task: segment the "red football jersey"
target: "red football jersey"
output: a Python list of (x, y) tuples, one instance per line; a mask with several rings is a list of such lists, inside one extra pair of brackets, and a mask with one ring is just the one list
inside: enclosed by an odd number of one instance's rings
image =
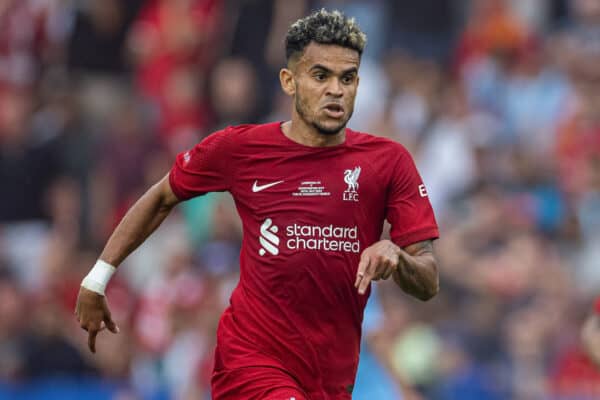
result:
[(240, 280), (218, 327), (215, 371), (253, 366), (277, 367), (296, 379), (312, 399), (349, 398), (357, 369), (363, 312), (369, 294), (360, 296), (354, 286), (361, 251), (380, 239), (385, 218), (391, 223), (391, 239), (400, 246), (438, 237), (438, 230), (426, 190), (410, 155), (402, 145), (387, 139), (347, 129), (344, 144), (328, 147), (308, 147), (295, 142), (284, 136), (279, 122), (262, 125), (247, 125), (227, 128), (211, 135), (190, 150), (179, 155), (170, 174), (171, 187), (177, 197), (183, 200), (212, 191), (230, 191), (243, 223), (244, 236), (240, 258)]

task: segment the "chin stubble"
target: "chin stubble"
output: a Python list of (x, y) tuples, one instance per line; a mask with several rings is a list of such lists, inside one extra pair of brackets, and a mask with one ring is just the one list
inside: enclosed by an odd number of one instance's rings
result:
[(301, 102), (299, 96), (296, 97), (295, 106), (296, 110), (300, 117), (308, 124), (314, 127), (320, 134), (325, 135), (334, 135), (338, 133), (347, 126), (346, 125), (352, 114), (351, 112), (349, 116), (342, 124), (335, 128), (327, 128), (323, 126), (317, 121), (311, 121), (308, 119)]

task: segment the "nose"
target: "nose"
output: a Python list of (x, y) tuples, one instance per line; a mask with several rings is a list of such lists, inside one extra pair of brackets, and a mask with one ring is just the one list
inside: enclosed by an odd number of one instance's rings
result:
[(342, 85), (339, 79), (337, 78), (332, 78), (334, 79), (330, 79), (327, 88), (327, 95), (335, 97), (341, 97), (343, 94), (343, 90)]

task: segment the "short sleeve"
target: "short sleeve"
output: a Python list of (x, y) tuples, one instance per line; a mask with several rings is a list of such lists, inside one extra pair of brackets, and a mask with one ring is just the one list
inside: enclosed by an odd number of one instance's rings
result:
[(229, 191), (233, 167), (231, 161), (231, 154), (234, 141), (232, 137), (232, 129), (226, 129), (211, 134), (191, 149), (178, 155), (170, 172), (169, 179), (171, 188), (179, 200), (186, 200), (209, 192), (224, 191)]
[(402, 247), (425, 240), (439, 238), (439, 233), (433, 210), (429, 200), (426, 188), (411, 156), (406, 149), (402, 148), (391, 176), (388, 194), (386, 218), (391, 226), (390, 236), (393, 242)]

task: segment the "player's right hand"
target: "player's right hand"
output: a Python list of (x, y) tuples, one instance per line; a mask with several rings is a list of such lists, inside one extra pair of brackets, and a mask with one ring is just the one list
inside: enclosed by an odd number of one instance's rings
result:
[(96, 353), (95, 343), (97, 334), (106, 328), (110, 331), (115, 334), (119, 332), (119, 328), (112, 319), (105, 297), (93, 291), (80, 287), (76, 305), (75, 313), (77, 320), (82, 328), (88, 332), (88, 347), (92, 353)]

